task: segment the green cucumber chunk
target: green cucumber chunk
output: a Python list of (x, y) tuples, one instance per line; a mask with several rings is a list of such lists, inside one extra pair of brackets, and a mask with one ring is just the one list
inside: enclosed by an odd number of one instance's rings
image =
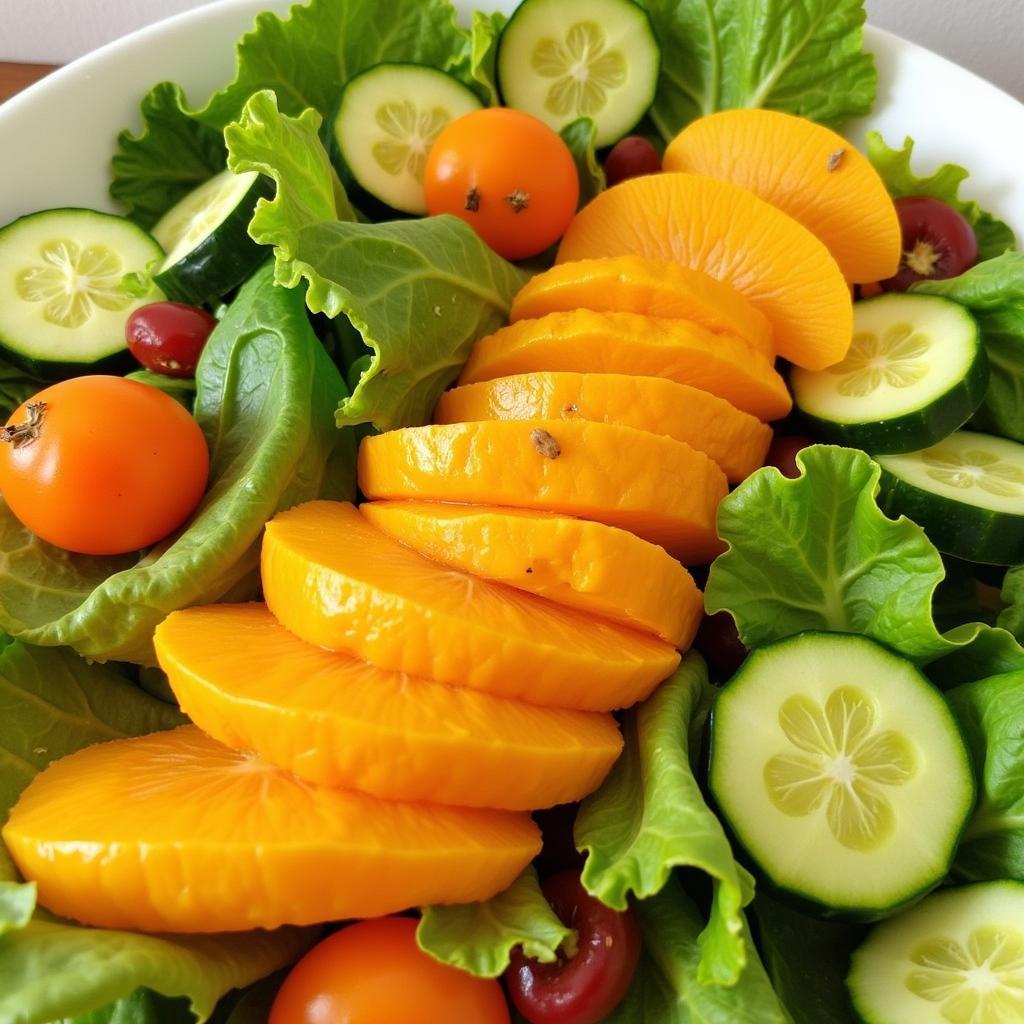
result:
[(125, 323), (135, 308), (165, 297), (155, 286), (145, 296), (134, 296), (121, 285), (126, 274), (142, 274), (150, 264), (162, 257), (163, 251), (153, 237), (124, 218), (81, 208), (60, 208), (29, 214), (0, 229), (0, 345), (15, 361), (43, 375), (72, 366), (89, 366), (125, 350)]
[(386, 206), (405, 213), (418, 215), (427, 213), (423, 184), (427, 156), (436, 138), (451, 121), (481, 108), (480, 99), (462, 83), (433, 67), (413, 64), (381, 63), (355, 76), (345, 87), (332, 126), (334, 145), (347, 171), (361, 189)]
[(853, 956), (847, 986), (858, 1015), (869, 1024), (1013, 1024), (1024, 1020), (1024, 883), (1006, 880), (980, 883), (947, 889), (932, 895), (912, 909), (875, 927)]
[(631, 0), (524, 0), (513, 14), (500, 39), (497, 63), (499, 86), (505, 104), (532, 114), (559, 131), (582, 116), (592, 118), (596, 127), (595, 145), (600, 148), (618, 141), (636, 125), (653, 102), (660, 68), (660, 50), (646, 11)]
[(871, 453), (900, 453), (928, 447), (958, 429), (973, 415), (985, 397), (988, 383), (988, 363), (977, 325), (969, 310), (941, 297), (910, 294), (889, 294), (857, 303), (854, 308), (854, 335), (848, 355), (838, 364), (818, 372), (794, 368), (790, 377), (796, 405), (815, 433), (827, 440), (864, 449)]
[(166, 254), (153, 276), (155, 282), (171, 299), (200, 306), (221, 298), (248, 278), (265, 258), (266, 250), (250, 238), (248, 229), (258, 198), (269, 194), (269, 182), (254, 171), (237, 175), (226, 169), (194, 189), (166, 213), (152, 230)]
[(880, 456), (877, 460), (882, 468), (880, 506), (891, 515), (903, 514), (920, 525), (940, 551), (975, 562), (1008, 565), (1024, 560), (1024, 444), (974, 431), (958, 431), (925, 450), (905, 454)]
[(822, 914), (869, 919), (885, 916), (935, 887), (946, 876), (961, 832), (974, 806), (975, 788), (967, 750), (950, 709), (942, 697), (914, 665), (863, 636), (809, 632), (756, 650), (720, 693), (712, 711), (710, 786), (721, 813), (753, 862), (774, 887), (814, 905)]

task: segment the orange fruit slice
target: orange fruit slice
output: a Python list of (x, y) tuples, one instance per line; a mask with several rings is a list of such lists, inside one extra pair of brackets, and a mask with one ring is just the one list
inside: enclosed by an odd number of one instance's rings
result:
[(607, 714), (546, 708), (406, 676), (307, 644), (283, 628), (263, 604), (201, 606), (172, 614), (156, 630), (157, 656), (184, 711), (207, 733), (233, 748), (254, 750), (261, 758), (312, 782), (358, 790), (388, 800), (437, 802), (447, 805), (529, 810), (580, 799), (597, 788), (622, 748), (615, 720)]
[(368, 498), (431, 500), (513, 507), (553, 512), (588, 519), (625, 529), (662, 547), (688, 565), (708, 561), (725, 549), (715, 530), (717, 507), (728, 491), (725, 476), (711, 459), (682, 442), (623, 426), (582, 421), (494, 421), (406, 428), (366, 438), (359, 449), (358, 472), (360, 488)]
[(477, 341), (461, 374), (460, 385), (537, 371), (563, 371), (585, 373), (606, 373), (663, 378), (711, 393), (765, 422), (784, 417), (792, 410), (792, 400), (785, 382), (768, 360), (732, 335), (717, 335), (693, 323), (626, 313), (601, 313), (579, 310), (520, 321)]
[(532, 319), (551, 313), (586, 309), (597, 312), (627, 312), (664, 318), (689, 320), (715, 333), (732, 333), (771, 360), (775, 355), (771, 327), (766, 317), (732, 286), (698, 270), (677, 263), (652, 260), (637, 256), (625, 256), (579, 260), (557, 265), (529, 280), (513, 301), (509, 320)]
[(895, 207), (881, 178), (868, 159), (837, 133), (804, 118), (767, 109), (739, 109), (719, 112), (692, 122), (670, 144), (663, 159), (666, 171), (690, 172), (730, 181), (749, 190), (802, 224), (825, 244), (850, 283), (876, 282), (894, 275), (899, 267), (902, 239)]
[(671, 437), (707, 454), (720, 466), (730, 482), (737, 483), (762, 466), (773, 434), (770, 428), (711, 393), (661, 378), (589, 373), (539, 372), (511, 376), (460, 387), (442, 394), (434, 412), (435, 423), (451, 423), (490, 419), (513, 420), (586, 420), (617, 424)]
[(364, 503), (359, 509), (371, 523), (405, 545), (445, 566), (508, 585), (655, 635), (681, 649), (689, 648), (703, 613), (703, 597), (689, 573), (662, 548), (644, 541), (629, 532), (599, 523), (541, 512), (414, 501), (377, 501)]
[(275, 517), (267, 526), (262, 557), (264, 591), (268, 606), (286, 628), (310, 643), (351, 653), (379, 667), (542, 705), (600, 711), (629, 705), (649, 694), (678, 665), (679, 655), (669, 644), (501, 585), (439, 566), (377, 530), (350, 504), (320, 501), (307, 504)]
[(49, 911), (97, 927), (169, 932), (221, 932), (377, 916), (422, 904), (473, 901), (488, 898), (506, 887), (541, 848), (537, 828), (526, 814), (384, 801), (352, 791), (314, 786), (245, 752), (235, 752), (190, 725), (167, 732), (95, 745), (52, 763), (30, 783), (10, 813), (2, 838), (22, 875), (38, 884), (39, 900)]
[(797, 221), (738, 185), (692, 174), (664, 173), (629, 179), (600, 194), (579, 212), (564, 236), (558, 252), (558, 263), (588, 258), (635, 254), (658, 260), (673, 260), (729, 283), (761, 310), (772, 324), (776, 351), (792, 362), (808, 369), (821, 369), (843, 360), (852, 338), (852, 307), (850, 291), (839, 267), (823, 243)]

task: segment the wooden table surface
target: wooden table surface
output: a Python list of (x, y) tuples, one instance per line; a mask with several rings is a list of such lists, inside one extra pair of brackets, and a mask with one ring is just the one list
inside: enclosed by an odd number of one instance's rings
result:
[(0, 62), (0, 102), (4, 101), (44, 76), (54, 69), (53, 65), (31, 64), (20, 64)]

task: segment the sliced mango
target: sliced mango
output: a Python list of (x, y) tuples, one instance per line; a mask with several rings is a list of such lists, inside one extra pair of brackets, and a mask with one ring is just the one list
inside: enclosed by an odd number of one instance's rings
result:
[(505, 586), (440, 566), (397, 542), (369, 523), (351, 504), (317, 501), (276, 516), (267, 526), (261, 558), (266, 603), (284, 626), (309, 643), (348, 652), (379, 667), (546, 706), (601, 711), (627, 706), (649, 694), (678, 665), (679, 655), (669, 644)]

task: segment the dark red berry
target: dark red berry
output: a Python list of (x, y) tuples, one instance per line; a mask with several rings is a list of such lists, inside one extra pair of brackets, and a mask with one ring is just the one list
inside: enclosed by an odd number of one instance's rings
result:
[(651, 142), (641, 136), (627, 136), (618, 142), (611, 150), (606, 158), (604, 166), (607, 183), (609, 187), (627, 179), (656, 173), (662, 170), (661, 157)]
[(952, 278), (959, 275), (974, 265), (978, 257), (977, 237), (971, 225), (961, 214), (945, 203), (930, 197), (919, 196), (897, 199), (895, 204), (902, 231), (902, 255), (899, 269), (895, 276), (879, 283), (887, 291), (905, 291), (913, 284), (920, 280)]
[(142, 366), (156, 373), (175, 378), (186, 378), (194, 376), (201, 353), (211, 332), (218, 322), (205, 310), (181, 303), (166, 301), (142, 306), (131, 314), (126, 324), (126, 338), (129, 350)]

